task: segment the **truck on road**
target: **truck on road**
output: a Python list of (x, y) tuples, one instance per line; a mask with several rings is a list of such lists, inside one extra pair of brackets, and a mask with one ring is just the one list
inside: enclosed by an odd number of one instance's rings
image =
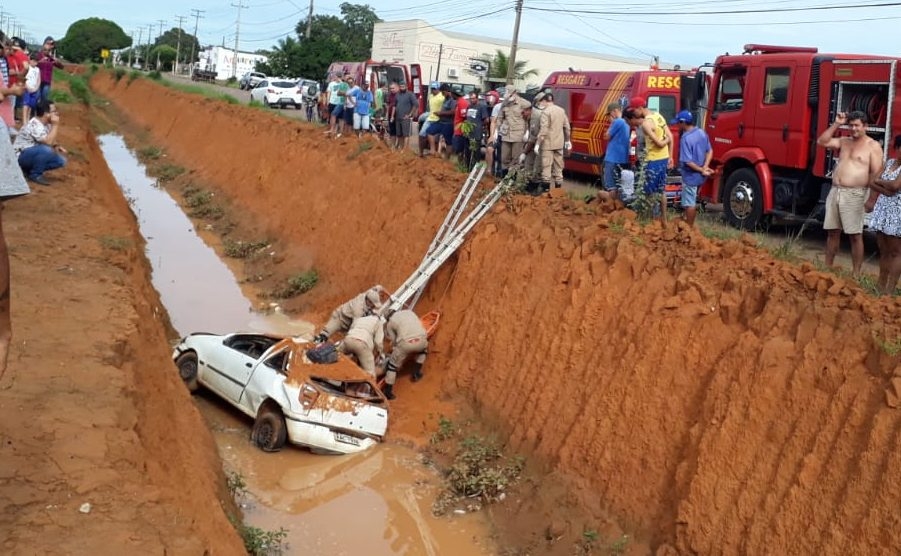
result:
[(766, 219), (774, 217), (791, 220), (821, 219), (838, 154), (816, 146), (816, 139), (834, 120), (837, 112), (861, 111), (867, 116), (868, 134), (888, 149), (893, 136), (901, 133), (901, 121), (894, 116), (901, 101), (898, 94), (898, 58), (885, 56), (819, 53), (817, 48), (748, 44), (741, 55), (720, 55), (713, 64), (711, 76), (704, 69), (682, 79), (682, 102), (698, 111), (713, 148), (712, 167), (716, 172), (701, 190), (701, 199), (722, 204), (726, 220), (737, 229), (754, 229)]

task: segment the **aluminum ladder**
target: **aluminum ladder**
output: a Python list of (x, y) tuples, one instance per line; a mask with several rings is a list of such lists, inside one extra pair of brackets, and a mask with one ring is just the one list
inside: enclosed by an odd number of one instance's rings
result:
[[(467, 235), (515, 183), (514, 179), (506, 178), (485, 194), (482, 198), (467, 216), (454, 228), (448, 227), (445, 231), (440, 230), (433, 247), (426, 255), (420, 265), (408, 278), (391, 296), (390, 302), (381, 312), (385, 313), (401, 309), (405, 307), (412, 308), (412, 304), (408, 306), (408, 302), (412, 301), (426, 285), (429, 280), (437, 271), (456, 251), (463, 243)], [(459, 207), (452, 207), (452, 212), (456, 209), (458, 214), (454, 217), (449, 213), (446, 222), (456, 221), (461, 213), (465, 203)]]

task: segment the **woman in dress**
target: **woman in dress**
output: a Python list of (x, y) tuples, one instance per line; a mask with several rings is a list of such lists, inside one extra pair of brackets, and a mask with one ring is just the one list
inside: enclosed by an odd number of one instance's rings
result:
[(867, 210), (873, 210), (869, 228), (876, 231), (879, 254), (879, 276), (877, 286), (881, 295), (889, 295), (894, 292), (901, 272), (901, 194), (898, 194), (901, 189), (901, 134), (894, 138), (893, 146), (894, 158), (887, 159), (881, 175), (870, 184), (871, 194), (866, 206)]

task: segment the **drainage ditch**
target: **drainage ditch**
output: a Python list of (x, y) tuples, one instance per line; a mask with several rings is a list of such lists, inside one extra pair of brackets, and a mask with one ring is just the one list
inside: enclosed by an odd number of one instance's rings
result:
[[(250, 421), (211, 395), (202, 392), (193, 398), (211, 429), (227, 471), (245, 484), (238, 496), (247, 523), (266, 530), (286, 530), (287, 554), (472, 554), (495, 554), (488, 528), (478, 514), (441, 518), (432, 517), (431, 506), (441, 486), (441, 479), (429, 468), (423, 465), (417, 452), (388, 442), (364, 453), (351, 456), (320, 456), (292, 447), (271, 455), (258, 450), (249, 442)], [(152, 281), (176, 331), (182, 335), (198, 330), (219, 333), (241, 330), (295, 335), (312, 332), (313, 324), (294, 320), (278, 312), (257, 312), (240, 287), (236, 276), (197, 232), (194, 225), (175, 200), (146, 171), (120, 135), (103, 135), (98, 138), (104, 157), (134, 213), (147, 248), (145, 254), (152, 267)]]

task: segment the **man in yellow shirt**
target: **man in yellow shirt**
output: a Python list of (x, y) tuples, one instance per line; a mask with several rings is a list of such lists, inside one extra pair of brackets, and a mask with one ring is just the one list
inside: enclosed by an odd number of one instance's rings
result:
[(439, 120), (437, 113), (441, 111), (441, 108), (445, 100), (445, 96), (440, 90), (441, 84), (434, 80), (430, 85), (430, 95), (428, 99), (428, 111), (420, 117), (421, 127), (419, 131), (419, 138), (420, 156), (424, 156), (429, 146), (427, 130), (429, 126)]
[(665, 190), (667, 170), (673, 167), (672, 152), (673, 137), (665, 118), (657, 112), (648, 109), (644, 97), (635, 97), (630, 100), (629, 109), (641, 122), (640, 126), (643, 132), (645, 141), (644, 174), (644, 193), (650, 197), (660, 197), (660, 217), (665, 223), (667, 204)]

